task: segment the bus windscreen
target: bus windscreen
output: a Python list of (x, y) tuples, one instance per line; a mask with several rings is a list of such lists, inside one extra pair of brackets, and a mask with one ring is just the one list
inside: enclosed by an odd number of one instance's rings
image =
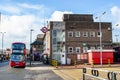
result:
[(25, 44), (17, 43), (13, 44), (12, 45), (12, 49), (16, 50), (19, 49), (17, 50), (21, 50), (25, 49)]

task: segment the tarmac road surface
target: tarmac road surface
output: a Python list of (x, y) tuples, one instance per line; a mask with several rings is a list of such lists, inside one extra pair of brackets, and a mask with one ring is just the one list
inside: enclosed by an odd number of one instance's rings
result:
[[(4, 63), (1, 64), (0, 62), (1, 67), (0, 65), (0, 80), (64, 80), (62, 78), (57, 75), (52, 71), (54, 68), (49, 66), (41, 65), (43, 64), (39, 65), (30, 67), (22, 68), (13, 68), (9, 67), (8, 62)], [(5, 66), (2, 66), (3, 65)]]

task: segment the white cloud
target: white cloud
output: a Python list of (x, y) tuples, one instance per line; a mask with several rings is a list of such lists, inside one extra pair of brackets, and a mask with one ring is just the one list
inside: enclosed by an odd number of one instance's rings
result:
[(120, 8), (116, 6), (114, 6), (111, 8), (111, 12), (115, 20), (115, 24), (119, 24), (119, 26), (115, 26), (116, 28), (120, 28)]
[(16, 15), (12, 16), (4, 16), (6, 15), (2, 16), (2, 23), (1, 21), (2, 30), (5, 31), (10, 32), (8, 33), (19, 35), (17, 34), (24, 33), (21, 31), (29, 29), (29, 26), (35, 21), (35, 17), (33, 15), (29, 15), (15, 16)]
[(24, 8), (35, 9), (39, 10), (45, 7), (43, 6), (45, 5), (32, 5), (24, 3), (20, 4), (18, 4), (19, 6)]
[[(5, 36), (4, 43), (4, 47), (9, 48), (10, 48), (12, 42), (25, 42), (27, 46), (28, 50), (29, 49), (30, 39), (30, 29), (34, 29), (33, 33), (32, 34), (32, 40), (33, 42), (36, 38), (36, 35), (42, 33), (40, 30), (42, 26), (41, 25), (44, 19), (41, 19), (42, 14), (43, 16), (43, 11), (44, 9), (48, 10), (48, 9), (44, 7), (46, 6), (41, 5), (37, 5), (21, 4), (17, 4), (13, 5), (8, 5), (6, 6), (0, 5), (0, 9), (3, 13), (2, 14), (2, 19), (0, 27), (0, 32), (6, 32), (4, 38)], [(1, 34), (0, 33), (0, 38), (1, 38)], [(0, 45), (1, 43), (1, 39), (0, 40)], [(33, 11), (36, 10), (36, 12)], [(1, 45), (0, 47), (1, 49)], [(12, 15), (9, 15), (10, 14)]]
[(1, 5), (0, 8), (1, 10), (11, 13), (19, 14), (20, 12), (20, 8), (19, 8), (15, 6), (5, 6)]
[[(23, 3), (25, 4), (16, 4), (12, 6), (2, 6), (1, 4), (0, 8), (0, 10), (1, 8), (3, 12), (11, 13), (13, 15), (2, 14), (2, 19), (0, 27), (0, 31), (5, 32), (6, 32), (4, 37), (5, 37), (4, 43), (4, 47), (9, 48), (10, 48), (12, 42), (18, 42), (16, 41), (25, 42), (27, 44), (27, 48), (29, 48), (30, 40), (30, 29), (34, 29), (33, 33), (32, 34), (32, 40), (33, 42), (36, 38), (36, 35), (42, 33), (40, 30), (41, 28), (44, 24), (43, 25), (44, 20), (42, 16), (44, 15), (44, 9), (47, 13), (49, 10), (49, 9), (42, 5), (31, 5), (27, 4)], [(64, 11), (65, 12), (59, 11), (55, 11), (49, 19), (45, 18), (48, 20), (53, 21), (62, 21), (62, 17), (64, 13), (67, 13), (72, 14), (72, 12)], [(1, 38), (0, 40), (0, 45), (1, 43)], [(36, 10), (35, 14), (34, 11), (34, 10)], [(32, 12), (34, 13), (31, 13)]]
[(59, 11), (55, 11), (52, 15), (50, 19), (48, 20), (53, 21), (62, 21), (63, 14), (72, 14), (72, 12), (64, 11), (65, 12)]
[(2, 15), (2, 19), (0, 29), (1, 32), (6, 32), (5, 37), (6, 37), (5, 42), (8, 42), (4, 44), (8, 45), (6, 47), (10, 46), (8, 47), (10, 47), (11, 44), (10, 43), (19, 41), (21, 42), (25, 42), (29, 47), (30, 34), (30, 30), (31, 28), (35, 29), (34, 33), (33, 34), (33, 41), (35, 40), (36, 36), (36, 35), (40, 33), (40, 28), (38, 26), (41, 24), (35, 24), (35, 22), (37, 22), (36, 16), (37, 18), (37, 16), (32, 15), (28, 15), (16, 16), (18, 15), (10, 16)]
[[(19, 4), (21, 3), (17, 3), (13, 5), (0, 5), (0, 10), (4, 12), (6, 12), (12, 14), (18, 14), (16, 15), (23, 14), (32, 14), (30, 13), (38, 14), (39, 11), (39, 14), (44, 12), (45, 9), (45, 11), (49, 9), (47, 8), (43, 5), (35, 5), (23, 3)], [(35, 12), (34, 13), (34, 11), (35, 11)]]
[(120, 15), (119, 12), (120, 14), (120, 8), (116, 6), (113, 6), (111, 9), (112, 15), (116, 17), (119, 15)]

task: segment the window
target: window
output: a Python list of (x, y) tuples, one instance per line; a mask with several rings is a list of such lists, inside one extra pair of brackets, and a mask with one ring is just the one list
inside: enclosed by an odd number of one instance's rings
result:
[(76, 47), (76, 53), (81, 53), (80, 48), (81, 47)]
[(13, 43), (12, 45), (12, 49), (24, 49), (25, 48), (25, 44), (21, 43)]
[(88, 32), (83, 32), (83, 37), (88, 37)]
[(53, 52), (57, 52), (58, 48), (56, 45), (53, 45), (52, 48)]
[(91, 47), (91, 50), (95, 50), (95, 47)]
[(68, 33), (68, 37), (73, 37), (73, 32), (71, 31), (69, 32)]
[(56, 37), (57, 35), (57, 31), (55, 30), (53, 30), (53, 37)]
[(90, 32), (90, 37), (95, 37), (95, 32)]
[(86, 53), (88, 49), (88, 47), (83, 47), (83, 53)]
[(36, 45), (33, 46), (36, 48)]
[(96, 48), (99, 50), (102, 49), (100, 46)]
[(68, 52), (72, 53), (73, 51), (73, 47), (68, 47)]
[(57, 39), (55, 38), (53, 38), (53, 44), (57, 44)]
[(100, 37), (101, 35), (102, 38), (102, 31), (100, 36), (100, 33), (101, 32), (97, 32), (97, 37)]
[(78, 37), (80, 37), (80, 32), (78, 30), (76, 33), (75, 31), (75, 36)]

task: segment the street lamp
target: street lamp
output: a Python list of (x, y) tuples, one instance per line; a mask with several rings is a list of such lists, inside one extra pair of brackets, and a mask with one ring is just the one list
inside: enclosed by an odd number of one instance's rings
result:
[(107, 12), (103, 12), (101, 16), (95, 18), (98, 19), (99, 19), (99, 29), (100, 41), (100, 62), (102, 67), (102, 36), (101, 23), (101, 17)]
[(32, 31), (34, 31), (34, 29), (31, 29), (30, 32), (30, 45), (32, 42)]
[(31, 58), (32, 50), (31, 46), (32, 40), (32, 31), (35, 31), (32, 29), (30, 29), (30, 67), (31, 65)]
[(2, 35), (2, 54), (4, 54), (3, 47), (4, 49), (4, 34), (7, 32), (0, 32)]
[[(119, 45), (118, 40), (118, 36), (120, 35), (115, 35), (116, 39), (117, 47)], [(118, 24), (115, 25), (116, 27), (120, 25)]]
[(116, 43), (118, 43), (118, 36), (120, 35), (115, 35), (116, 39)]

